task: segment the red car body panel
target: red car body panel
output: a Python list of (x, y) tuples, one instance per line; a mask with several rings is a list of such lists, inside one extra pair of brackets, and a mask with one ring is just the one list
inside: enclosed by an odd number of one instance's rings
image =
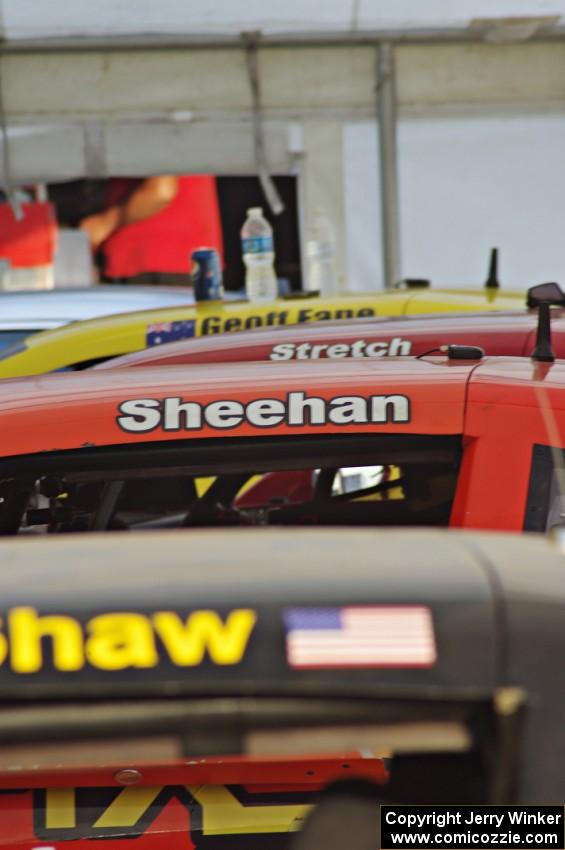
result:
[[(349, 358), (337, 364), (322, 360), (314, 362), (210, 364), (203, 366), (70, 373), (2, 382), (0, 393), (0, 428), (3, 458), (98, 446), (149, 445), (155, 442), (208, 438), (281, 437), (286, 435), (349, 434), (461, 435), (463, 449), (449, 525), (456, 527), (521, 531), (524, 525), (535, 447), (565, 447), (565, 363), (539, 364), (525, 358), (486, 358), (474, 361), (449, 360), (445, 357), (420, 359), (399, 357), (374, 360)], [(344, 399), (356, 399), (365, 412), (372, 401), (389, 403), (384, 418), (334, 422), (331, 413), (323, 422), (310, 422), (308, 404), (313, 397), (327, 411)], [(209, 423), (208, 409), (234, 404), (241, 411), (239, 416)], [(284, 413), (251, 422), (247, 411), (265, 404), (278, 406)], [(151, 404), (139, 431), (136, 416), (124, 415), (124, 407), (132, 403)], [(196, 426), (186, 424), (178, 408), (186, 404), (201, 412)], [(299, 407), (305, 411), (301, 422), (289, 423), (289, 398), (299, 398)], [(303, 477), (290, 477), (287, 488), (308, 486)], [(172, 426), (168, 424), (168, 404), (176, 408)], [(552, 481), (541, 481), (548, 491)], [(394, 417), (398, 401), (401, 416)]]
[[(142, 850), (187, 850), (205, 848), (217, 850), (257, 846), (258, 839), (266, 850), (280, 848), (288, 832), (297, 828), (319, 789), (329, 782), (344, 776), (371, 780), (380, 784), (387, 782), (388, 774), (381, 758), (360, 758), (359, 753), (346, 753), (325, 757), (318, 756), (282, 759), (208, 758), (155, 764), (131, 763), (100, 767), (19, 770), (14, 782), (14, 772), (0, 773), (0, 849), (5, 850), (22, 850), (45, 845), (74, 849), (92, 847), (92, 841), (102, 840), (104, 850), (122, 850), (134, 844)], [(141, 778), (135, 784), (125, 785), (118, 780), (123, 769), (137, 770)]]
[[(520, 530), (523, 526), (525, 497), (529, 483), (531, 453), (536, 445), (547, 445), (561, 448), (565, 446), (565, 394), (563, 390), (565, 378), (565, 364), (535, 363), (528, 359), (510, 360), (502, 359), (485, 362), (474, 374), (469, 386), (466, 415), (465, 440), (466, 444), (460, 474), (460, 480), (451, 519), (453, 524), (460, 527)], [(475, 483), (482, 478), (480, 487)]]
[[(166, 398), (189, 398), (204, 407), (220, 400), (234, 400), (245, 406), (259, 398), (286, 401), (289, 392), (303, 392), (327, 400), (343, 396), (367, 396), (401, 393), (413, 401), (409, 423), (384, 422), (377, 430), (389, 433), (455, 434), (463, 431), (464, 401), (467, 377), (476, 364), (438, 359), (433, 361), (398, 358), (391, 369), (391, 360), (377, 363), (350, 359), (342, 363), (338, 371), (326, 361), (296, 363), (279, 365), (263, 363), (211, 364), (190, 368), (179, 366), (163, 369), (104, 371), (57, 374), (3, 381), (0, 388), (0, 430), (2, 437), (1, 457), (102, 445), (115, 445), (178, 439), (187, 436), (187, 431), (157, 427), (140, 433), (124, 430), (118, 423), (120, 404), (129, 399), (153, 399), (162, 404)], [(267, 436), (298, 433), (298, 428), (283, 421), (275, 427), (256, 428), (243, 418), (239, 425), (215, 429), (203, 421), (202, 427), (190, 430), (190, 438)], [(304, 424), (307, 433), (343, 433), (344, 426), (327, 422), (323, 424)], [(376, 426), (368, 423), (355, 425), (356, 432), (373, 432)]]

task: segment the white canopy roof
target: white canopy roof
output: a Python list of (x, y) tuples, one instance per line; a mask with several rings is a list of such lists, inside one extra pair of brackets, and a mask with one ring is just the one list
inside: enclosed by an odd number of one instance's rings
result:
[(386, 30), (466, 27), (472, 19), (515, 16), (557, 16), (565, 19), (565, 0), (425, 0), (299, 0), (246, 0), (245, 4), (237, 0), (138, 0), (123, 2), (110, 0), (0, 0), (0, 16), (5, 38), (11, 41), (34, 39), (57, 39), (71, 37), (157, 36), (162, 35), (202, 34), (230, 36), (245, 30), (260, 30), (266, 34), (295, 34), (312, 32), (350, 33)]
[[(8, 157), (1, 164), (2, 182), (13, 184), (116, 174), (187, 173), (247, 174), (257, 172), (253, 148), (253, 112), (250, 81), (241, 32), (261, 31), (266, 45), (260, 50), (258, 63), (265, 146), (269, 167), (273, 173), (292, 173), (313, 145), (307, 137), (313, 121), (344, 122), (375, 119), (375, 43), (379, 33), (393, 33), (403, 42), (406, 36), (461, 39), (462, 44), (406, 45), (396, 50), (399, 111), (492, 108), (561, 103), (564, 97), (565, 29), (565, 0), (317, 0), (112, 0), (0, 0), (0, 89), (0, 144), (8, 137)], [(482, 31), (476, 20), (527, 17), (526, 21)], [(527, 39), (536, 31), (536, 15), (541, 32), (561, 35), (561, 39), (536, 45)], [(491, 40), (513, 41), (498, 51), (480, 41)], [(284, 39), (284, 46), (268, 47), (270, 39)], [(314, 39), (327, 39), (326, 46), (311, 46)], [(199, 41), (199, 50), (186, 49), (192, 41)], [(206, 40), (222, 43), (206, 49)], [(466, 44), (472, 36), (478, 44)]]
[[(242, 33), (261, 32), (257, 61), (266, 165), (272, 174), (300, 174), (300, 221), (304, 230), (318, 206), (328, 212), (336, 225), (338, 266), (345, 279), (347, 257), (366, 257), (372, 245), (371, 274), (349, 269), (347, 280), (365, 287), (380, 263), (376, 43), (387, 38), (395, 41), (404, 266), (406, 273), (431, 275), (436, 282), (454, 282), (472, 241), (473, 256), (484, 257), (489, 246), (510, 244), (518, 272), (512, 279), (531, 282), (532, 234), (535, 230), (536, 268), (560, 269), (559, 233), (562, 229), (562, 157), (565, 120), (565, 0), (25, 0), (23, 0), (0, 0), (0, 180), (5, 186), (90, 176), (173, 173), (257, 174), (254, 144), (256, 125), (249, 66)], [(476, 205), (469, 212), (459, 208), (471, 198)], [(446, 245), (450, 246), (454, 262), (445, 260)]]

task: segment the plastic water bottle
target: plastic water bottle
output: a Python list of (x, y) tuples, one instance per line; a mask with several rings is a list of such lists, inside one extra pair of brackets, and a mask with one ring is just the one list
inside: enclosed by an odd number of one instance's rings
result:
[(307, 288), (311, 291), (320, 291), (323, 296), (333, 296), (338, 293), (335, 257), (335, 232), (331, 221), (319, 208), (315, 213), (312, 230), (307, 245), (307, 257), (308, 265)]
[(252, 302), (269, 301), (275, 299), (278, 293), (277, 280), (274, 268), (274, 260), (273, 233), (270, 223), (264, 218), (261, 206), (247, 209), (247, 218), (242, 228), (241, 233), (243, 260), (246, 267), (245, 286), (248, 299)]

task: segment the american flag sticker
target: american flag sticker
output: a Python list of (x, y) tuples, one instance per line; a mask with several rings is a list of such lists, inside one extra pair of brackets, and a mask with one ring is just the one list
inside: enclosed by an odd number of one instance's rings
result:
[(353, 668), (411, 667), (432, 667), (436, 662), (437, 656), (432, 615), (429, 608), (422, 606), (352, 606), (340, 608), (295, 607), (286, 609), (283, 614), (283, 620), (286, 631), (286, 651), (288, 664), (295, 669)]

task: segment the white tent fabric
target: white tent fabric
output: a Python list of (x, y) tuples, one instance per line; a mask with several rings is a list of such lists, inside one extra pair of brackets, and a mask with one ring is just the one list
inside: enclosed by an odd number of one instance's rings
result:
[(435, 0), (294, 0), (247, 0), (243, 3), (236, 0), (126, 0), (1, 0), (0, 6), (4, 37), (9, 40), (78, 37), (134, 36), (197, 33), (232, 35), (245, 30), (260, 30), (267, 34), (317, 32), (358, 32), (391, 29), (464, 27), (472, 18), (491, 18), (513, 16), (565, 16), (565, 0)]
[[(0, 145), (4, 180), (12, 184), (123, 174), (187, 173), (256, 174), (251, 91), (241, 33), (260, 31), (267, 43), (258, 52), (266, 157), (271, 173), (297, 174), (299, 181), (299, 216), (304, 237), (317, 207), (326, 210), (336, 226), (338, 268), (344, 287), (363, 289), (382, 286), (377, 144), (376, 41), (379, 34), (400, 36), (396, 49), (402, 256), (404, 274), (430, 276), (437, 283), (476, 284), (489, 246), (498, 243), (513, 285), (528, 286), (535, 274), (565, 280), (565, 264), (559, 235), (565, 228), (561, 199), (565, 193), (565, 171), (560, 160), (565, 134), (565, 0), (268, 0), (15, 0), (0, 0), (0, 109), (9, 145)], [(537, 27), (526, 22), (477, 31), (477, 19), (538, 18), (553, 39), (531, 42), (525, 40)], [(436, 36), (434, 43), (405, 43), (406, 34)], [(305, 42), (311, 37), (328, 38), (324, 46)], [(269, 39), (278, 37), (286, 46), (268, 47)], [(206, 38), (226, 44), (205, 47)]]

